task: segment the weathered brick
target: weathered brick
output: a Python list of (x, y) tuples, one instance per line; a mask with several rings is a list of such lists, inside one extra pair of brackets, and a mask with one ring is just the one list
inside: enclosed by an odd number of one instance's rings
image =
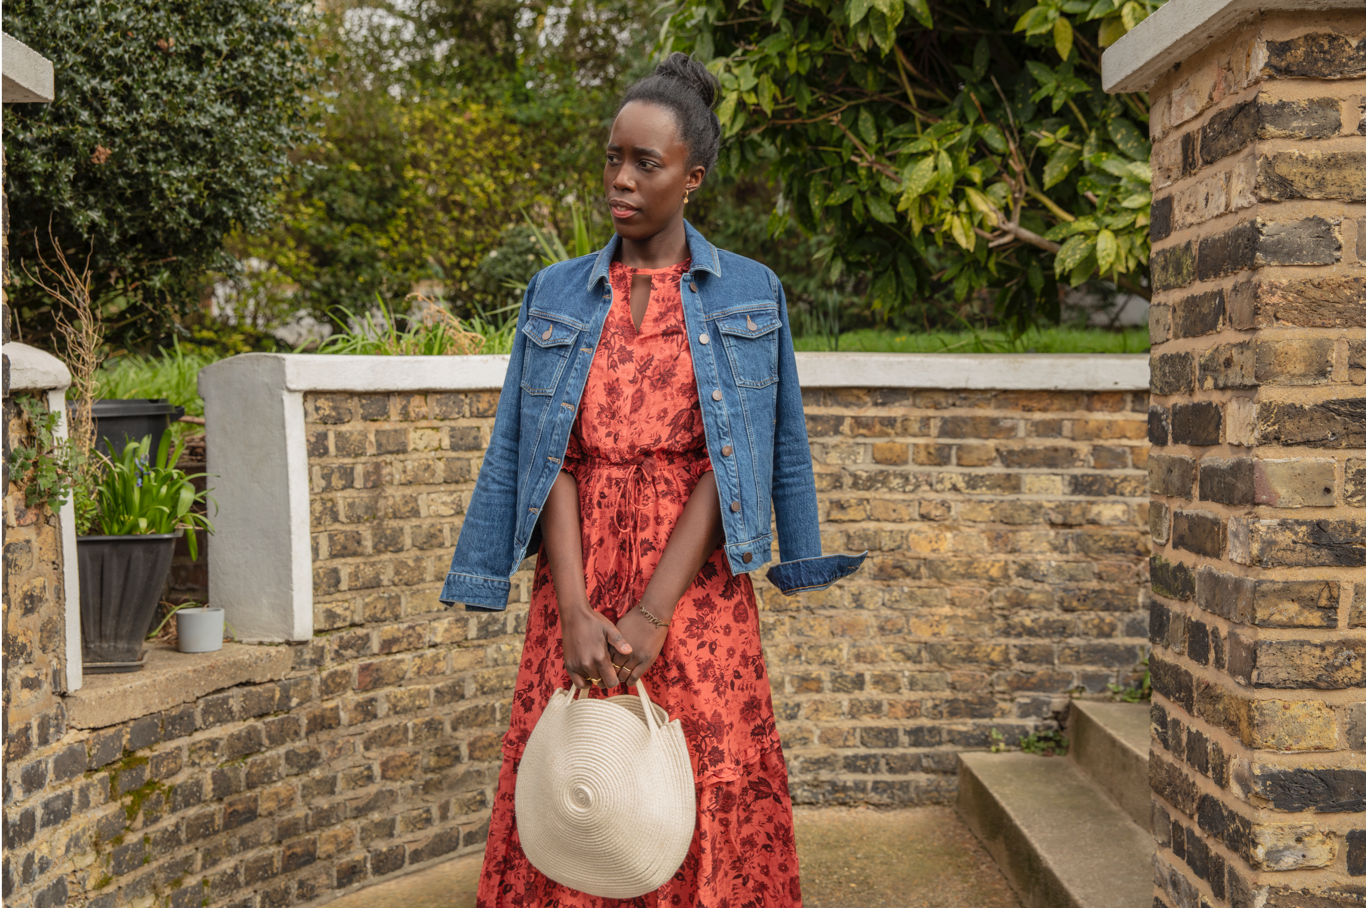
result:
[(1312, 32), (1287, 40), (1267, 40), (1266, 55), (1262, 70), (1264, 76), (1288, 78), (1338, 79), (1357, 78), (1366, 75), (1366, 37), (1356, 42), (1341, 34), (1326, 32)]
[[(1260, 283), (1255, 285), (1255, 294), (1249, 294), (1249, 306), (1252, 310), (1252, 323), (1247, 326), (1272, 327), (1288, 326), (1334, 328), (1366, 327), (1366, 306), (1361, 306), (1361, 300), (1366, 297), (1366, 277), (1358, 277), (1333, 275), (1302, 280)], [(1366, 236), (1358, 223), (1358, 236)]]
[(1172, 216), (1173, 198), (1170, 194), (1153, 200), (1150, 211), (1150, 241), (1155, 243), (1165, 239), (1169, 236), (1172, 230)]
[(1333, 519), (1309, 520), (1264, 519), (1248, 521), (1246, 525), (1247, 541), (1240, 562), (1255, 566), (1274, 567), (1356, 567), (1366, 565), (1366, 524), (1356, 521)]
[(1319, 217), (1311, 217), (1296, 221), (1265, 222), (1260, 219), (1256, 222), (1255, 264), (1259, 267), (1270, 265), (1325, 265), (1337, 263), (1341, 255), (1341, 241), (1335, 229), (1335, 222)]
[(1198, 240), (1197, 275), (1200, 280), (1207, 281), (1253, 267), (1258, 253), (1260, 236), (1257, 222), (1247, 221), (1219, 233), (1203, 236)]
[(1195, 256), (1190, 243), (1183, 244), (1154, 251), (1150, 260), (1150, 269), (1154, 292), (1161, 292), (1185, 286), (1195, 279)]
[(1346, 461), (1345, 468), (1346, 480), (1344, 490), (1344, 500), (1346, 504), (1357, 507), (1366, 507), (1366, 459), (1351, 458)]
[(1336, 639), (1323, 641), (1264, 639), (1252, 642), (1252, 660), (1246, 676), (1254, 686), (1262, 688), (1289, 689), (1303, 688), (1332, 690), (1366, 686), (1366, 639)]
[(1366, 398), (1339, 398), (1312, 405), (1274, 401), (1257, 404), (1257, 432), (1260, 443), (1290, 447), (1342, 448), (1366, 448)]
[(1256, 503), (1280, 508), (1331, 507), (1335, 503), (1336, 484), (1336, 462), (1331, 460), (1298, 459), (1256, 460), (1254, 477)]
[(1205, 390), (1247, 388), (1256, 386), (1254, 346), (1249, 342), (1231, 344), (1220, 344), (1201, 354), (1199, 361), (1199, 387)]
[(1152, 393), (1159, 395), (1171, 395), (1189, 391), (1193, 385), (1194, 375), (1194, 360), (1190, 353), (1176, 353), (1172, 354), (1153, 354), (1150, 359), (1150, 379)]
[(1331, 766), (1299, 766), (1291, 767), (1255, 762), (1251, 766), (1252, 793), (1267, 800), (1274, 809), (1290, 812), (1310, 811), (1324, 813), (1359, 812), (1366, 804), (1366, 770)]
[(1148, 427), (1148, 439), (1150, 444), (1158, 446), (1167, 446), (1170, 442), (1170, 410), (1165, 407), (1154, 406), (1149, 408)]
[(1326, 383), (1331, 379), (1336, 341), (1332, 338), (1299, 338), (1290, 340), (1259, 340), (1256, 344), (1256, 364), (1255, 375), (1257, 383), (1272, 385), (1310, 385)]
[(1337, 98), (1326, 97), (1307, 100), (1259, 100), (1257, 105), (1259, 121), (1258, 137), (1263, 139), (1274, 138), (1329, 138), (1337, 135), (1341, 128), (1340, 104)]
[(1234, 505), (1251, 505), (1254, 499), (1254, 474), (1253, 463), (1250, 459), (1242, 458), (1225, 459), (1206, 457), (1199, 462), (1199, 500)]
[(1184, 499), (1190, 499), (1194, 497), (1196, 470), (1196, 461), (1190, 457), (1176, 455), (1152, 454), (1148, 460), (1148, 482), (1150, 491), (1155, 494)]
[(1205, 165), (1211, 164), (1245, 147), (1257, 134), (1260, 123), (1256, 101), (1247, 101), (1214, 113), (1201, 129), (1199, 144), (1201, 162)]
[(1223, 412), (1219, 403), (1208, 401), (1198, 401), (1191, 403), (1175, 403), (1172, 408), (1172, 443), (1196, 446), (1210, 446), (1220, 444), (1223, 420)]
[(1223, 290), (1215, 290), (1189, 296), (1173, 302), (1171, 306), (1171, 337), (1176, 338), (1195, 337), (1215, 332), (1220, 328), (1223, 319), (1225, 298)]
[(1260, 198), (1276, 201), (1295, 199), (1366, 201), (1366, 152), (1302, 152), (1295, 150), (1265, 155), (1258, 158), (1257, 190)]
[(1177, 510), (1173, 513), (1172, 543), (1174, 547), (1209, 557), (1217, 558), (1222, 556), (1225, 537), (1225, 528), (1222, 520), (1218, 515), (1202, 512)]

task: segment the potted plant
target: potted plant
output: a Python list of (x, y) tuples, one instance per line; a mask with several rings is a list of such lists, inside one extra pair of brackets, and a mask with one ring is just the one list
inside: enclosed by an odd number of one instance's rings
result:
[(175, 467), (184, 443), (171, 447), (169, 435), (163, 435), (153, 460), (150, 456), (151, 438), (127, 443), (117, 458), (104, 458), (104, 470), (95, 487), (96, 518), (101, 535), (78, 536), (77, 544), (80, 590), (83, 659), (85, 670), (92, 673), (140, 670), (142, 645), (152, 623), (169, 572), (176, 538), (188, 531), (187, 543), (192, 557), (197, 555), (197, 530), (213, 531), (207, 516), (193, 512), (194, 506), (208, 500), (208, 491), (198, 492), (192, 483), (197, 477)]

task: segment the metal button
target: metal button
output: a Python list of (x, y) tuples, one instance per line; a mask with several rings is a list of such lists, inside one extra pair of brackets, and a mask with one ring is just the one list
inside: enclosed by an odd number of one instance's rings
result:
[(700, 344), (705, 345), (709, 344), (709, 335), (703, 332), (698, 339)]
[(723, 456), (731, 456), (733, 452), (733, 448), (729, 445), (725, 445), (722, 449)]
[(697, 290), (697, 286), (695, 281), (689, 282), (689, 289), (696, 294)]
[(549, 340), (552, 336), (553, 332), (553, 328), (547, 328), (545, 332), (541, 336), (543, 340)]
[(730, 506), (732, 512), (739, 512), (741, 509), (741, 503), (738, 501), (733, 501)]
[(742, 561), (747, 564), (753, 560), (753, 556), (752, 553), (746, 552), (742, 554)]
[(719, 389), (712, 392), (712, 399), (716, 401), (721, 401), (723, 398), (722, 392)]
[(747, 329), (751, 332), (757, 331), (757, 325), (753, 322), (752, 318), (747, 315)]

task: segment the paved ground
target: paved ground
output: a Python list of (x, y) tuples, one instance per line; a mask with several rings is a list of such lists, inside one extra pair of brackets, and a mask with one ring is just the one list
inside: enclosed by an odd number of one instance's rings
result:
[[(798, 809), (796, 816), (799, 857), (801, 862), (805, 908), (1020, 908), (1002, 876), (952, 809), (935, 807), (890, 811), (866, 809)], [(329, 904), (328, 908), (473, 908), (480, 856), (461, 858), (353, 893)]]

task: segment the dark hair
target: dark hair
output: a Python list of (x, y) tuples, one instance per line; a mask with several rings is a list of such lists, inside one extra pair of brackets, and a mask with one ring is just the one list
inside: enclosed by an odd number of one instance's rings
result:
[(703, 65), (684, 53), (675, 52), (657, 66), (653, 74), (638, 81), (627, 90), (618, 107), (617, 112), (633, 101), (657, 104), (671, 111), (677, 123), (680, 136), (689, 149), (688, 166), (703, 166), (709, 174), (715, 165), (720, 147), (721, 130), (718, 119), (711, 109), (716, 101), (720, 87), (718, 80)]

